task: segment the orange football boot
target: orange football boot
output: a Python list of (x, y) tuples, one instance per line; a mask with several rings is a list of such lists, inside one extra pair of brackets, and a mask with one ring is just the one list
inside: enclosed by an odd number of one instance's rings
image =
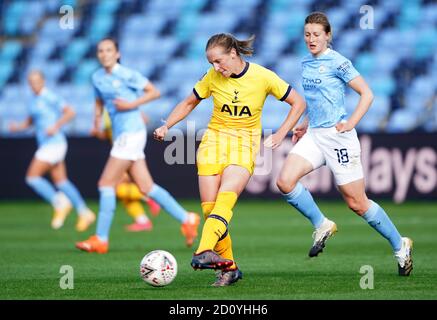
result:
[(182, 224), (181, 227), (181, 233), (185, 236), (186, 240), (186, 244), (189, 248), (190, 247), (192, 246), (198, 234), (198, 227), (200, 222), (200, 218), (198, 214), (190, 212), (189, 211), (187, 221)]
[(88, 252), (94, 252), (102, 254), (104, 254), (108, 252), (109, 246), (108, 242), (100, 240), (96, 235), (93, 235), (87, 240), (79, 242), (76, 243), (76, 248)]

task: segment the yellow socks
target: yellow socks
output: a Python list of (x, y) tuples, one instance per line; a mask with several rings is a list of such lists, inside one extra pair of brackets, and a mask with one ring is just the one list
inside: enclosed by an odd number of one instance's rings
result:
[[(206, 220), (203, 228), (202, 235), (199, 246), (196, 252), (198, 253), (207, 250), (213, 250), (219, 241), (222, 242), (217, 249), (228, 254), (227, 246), (232, 244), (226, 228), (232, 217), (232, 210), (237, 200), (237, 196), (236, 192), (226, 191), (224, 192), (219, 192), (213, 209)], [(208, 209), (212, 208), (212, 202), (207, 203), (202, 203), (202, 208), (206, 217)], [(232, 255), (232, 250), (229, 246), (230, 250), (230, 255)], [(228, 238), (228, 240), (222, 241)]]
[(122, 202), (125, 207), (127, 212), (130, 216), (136, 220), (139, 216), (145, 215), (145, 212), (141, 202), (139, 201), (135, 201), (127, 200), (123, 199)]
[(204, 218), (206, 221), (209, 215), (213, 209), (215, 205), (215, 202), (202, 202), (201, 205), (203, 213)]
[(128, 200), (134, 200), (138, 201), (144, 199), (144, 195), (142, 194), (136, 184), (132, 183), (121, 183), (117, 186), (116, 190), (116, 194), (119, 199)]

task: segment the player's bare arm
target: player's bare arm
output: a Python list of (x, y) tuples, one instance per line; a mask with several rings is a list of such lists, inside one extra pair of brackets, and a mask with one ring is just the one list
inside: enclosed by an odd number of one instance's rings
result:
[(373, 94), (371, 90), (367, 84), (362, 76), (358, 76), (352, 80), (348, 83), (350, 87), (360, 95), (360, 99), (358, 104), (351, 116), (347, 122), (341, 122), (336, 125), (337, 131), (342, 132), (349, 131), (353, 129), (358, 123), (367, 111), (369, 108), (373, 100)]
[(199, 104), (201, 100), (197, 99), (197, 98), (192, 92), (188, 97), (178, 104), (170, 114), (166, 121), (164, 125), (156, 129), (153, 134), (155, 139), (159, 141), (162, 141), (170, 128), (182, 120), (191, 113), (192, 110)]

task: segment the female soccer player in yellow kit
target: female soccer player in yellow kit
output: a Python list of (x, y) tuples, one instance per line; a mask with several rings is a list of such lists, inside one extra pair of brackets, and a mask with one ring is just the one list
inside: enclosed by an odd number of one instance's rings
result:
[(205, 221), (199, 246), (193, 257), (191, 264), (194, 269), (222, 269), (213, 286), (224, 286), (232, 284), (243, 277), (234, 260), (231, 240), (228, 227), (233, 214), (232, 210), (240, 194), (247, 184), (254, 170), (254, 161), (259, 149), (261, 134), (261, 113), (266, 97), (270, 94), (292, 106), (291, 110), (279, 130), (268, 139), (270, 144), (278, 145), (295, 125), (306, 108), (302, 97), (288, 84), (271, 71), (257, 64), (246, 62), (242, 56), (250, 56), (253, 52), (252, 44), (254, 37), (244, 41), (240, 41), (230, 34), (216, 34), (209, 39), (206, 46), (206, 56), (212, 67), (196, 84), (191, 95), (177, 105), (168, 118), (165, 124), (154, 131), (154, 138), (162, 141), (170, 128), (183, 119), (204, 99), (213, 96), (214, 109), (208, 128), (203, 137), (197, 153), (197, 162), (201, 203)]

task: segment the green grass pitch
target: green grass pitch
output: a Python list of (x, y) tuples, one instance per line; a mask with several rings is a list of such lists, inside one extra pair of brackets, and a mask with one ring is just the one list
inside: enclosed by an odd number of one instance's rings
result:
[[(150, 232), (130, 233), (124, 231), (124, 225), (131, 221), (119, 203), (112, 227), (110, 251), (107, 255), (89, 254), (73, 248), (75, 242), (86, 238), (96, 230), (94, 224), (88, 232), (80, 234), (74, 231), (75, 216), (71, 213), (63, 229), (56, 231), (50, 229), (51, 208), (41, 201), (17, 202), (0, 202), (0, 299), (137, 299), (148, 300), (171, 299), (251, 300), (338, 299), (437, 299), (437, 202), (409, 202), (399, 205), (388, 202), (381, 202), (402, 234), (414, 239), (414, 271), (410, 277), (398, 277), (397, 266), (388, 243), (362, 220), (349, 211), (343, 202), (320, 202), (320, 207), (338, 226), (339, 231), (328, 243), (323, 253), (316, 258), (310, 259), (307, 254), (312, 242), (312, 226), (300, 214), (278, 198), (278, 200), (241, 200), (236, 206), (230, 230), (232, 235), (236, 260), (245, 277), (235, 285), (224, 288), (216, 288), (209, 286), (214, 280), (214, 274), (211, 270), (193, 271), (189, 265), (194, 248), (186, 248), (177, 222), (164, 212), (153, 218), (154, 230)], [(155, 249), (164, 249), (174, 254), (178, 262), (179, 272), (173, 283), (164, 288), (153, 288), (139, 278), (139, 262), (146, 253)], [(71, 265), (74, 270), (74, 289), (64, 290), (60, 289), (61, 265)], [(372, 266), (374, 273), (374, 289), (363, 290), (360, 286), (360, 268), (365, 265)], [(186, 208), (199, 212), (200, 206), (198, 201), (181, 201)], [(91, 202), (91, 207), (97, 210), (97, 202)]]

